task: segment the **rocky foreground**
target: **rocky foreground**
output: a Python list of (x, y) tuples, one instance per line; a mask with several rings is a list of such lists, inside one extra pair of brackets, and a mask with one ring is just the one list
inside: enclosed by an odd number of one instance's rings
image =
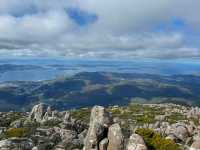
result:
[(83, 150), (161, 150), (200, 150), (200, 108), (196, 107), (197, 108), (183, 106), (172, 104), (145, 104), (141, 105), (137, 104), (131, 104), (125, 107), (114, 106), (106, 108), (99, 106), (94, 106), (92, 109), (88, 108), (59, 112), (44, 104), (39, 104), (34, 106), (31, 112), (24, 113), (14, 112), (0, 113), (0, 150)]

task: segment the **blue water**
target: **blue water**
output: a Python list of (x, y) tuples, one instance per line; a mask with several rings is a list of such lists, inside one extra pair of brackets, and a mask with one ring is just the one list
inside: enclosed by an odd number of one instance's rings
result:
[(0, 60), (0, 66), (5, 64), (18, 65), (26, 65), (24, 66), (30, 65), (39, 67), (32, 69), (30, 68), (26, 70), (20, 68), (13, 70), (7, 70), (0, 73), (0, 82), (9, 81), (35, 81), (48, 80), (56, 78), (62, 76), (70, 76), (77, 73), (86, 71), (89, 72), (93, 72), (100, 71), (109, 72), (132, 73), (138, 73), (159, 74), (163, 75), (184, 74), (193, 74), (200, 73), (200, 60), (194, 59), (163, 60), (153, 59), (147, 59), (125, 60), (92, 60), (70, 59), (66, 59), (62, 58), (52, 59), (30, 58), (26, 59), (18, 58), (4, 58)]

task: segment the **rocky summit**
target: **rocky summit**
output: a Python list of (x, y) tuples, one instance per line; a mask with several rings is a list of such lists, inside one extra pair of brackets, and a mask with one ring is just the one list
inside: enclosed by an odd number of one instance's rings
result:
[(62, 111), (58, 111), (45, 104), (41, 104), (35, 105), (30, 112), (0, 112), (0, 150), (200, 150), (200, 108), (196, 107), (183, 106), (174, 104), (136, 104), (132, 103), (127, 106), (112, 106), (105, 108), (101, 106), (95, 106), (92, 108), (85, 108)]

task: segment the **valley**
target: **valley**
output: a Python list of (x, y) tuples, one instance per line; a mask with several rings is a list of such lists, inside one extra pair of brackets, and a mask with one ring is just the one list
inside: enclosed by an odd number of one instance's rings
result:
[(167, 103), (171, 102), (186, 105), (200, 105), (200, 91), (200, 75), (159, 75), (147, 74), (125, 73), (94, 72), (83, 72), (67, 77), (61, 77), (56, 79), (36, 82), (30, 81), (29, 82), (25, 81), (5, 82), (0, 84), (0, 111), (6, 111), (13, 110), (24, 111), (28, 110), (35, 104), (41, 102), (49, 104), (60, 110), (74, 108), (89, 107), (95, 105), (109, 106), (110, 105), (126, 105), (131, 102), (142, 103)]

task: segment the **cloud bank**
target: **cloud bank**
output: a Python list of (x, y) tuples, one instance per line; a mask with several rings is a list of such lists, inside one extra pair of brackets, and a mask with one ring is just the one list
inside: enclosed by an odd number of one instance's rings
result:
[(54, 57), (63, 56), (67, 58), (191, 58), (200, 56), (200, 45), (198, 41), (200, 36), (200, 22), (199, 13), (200, 1), (194, 0), (131, 0), (83, 0), (32, 0), (0, 0), (0, 56), (39, 56)]

